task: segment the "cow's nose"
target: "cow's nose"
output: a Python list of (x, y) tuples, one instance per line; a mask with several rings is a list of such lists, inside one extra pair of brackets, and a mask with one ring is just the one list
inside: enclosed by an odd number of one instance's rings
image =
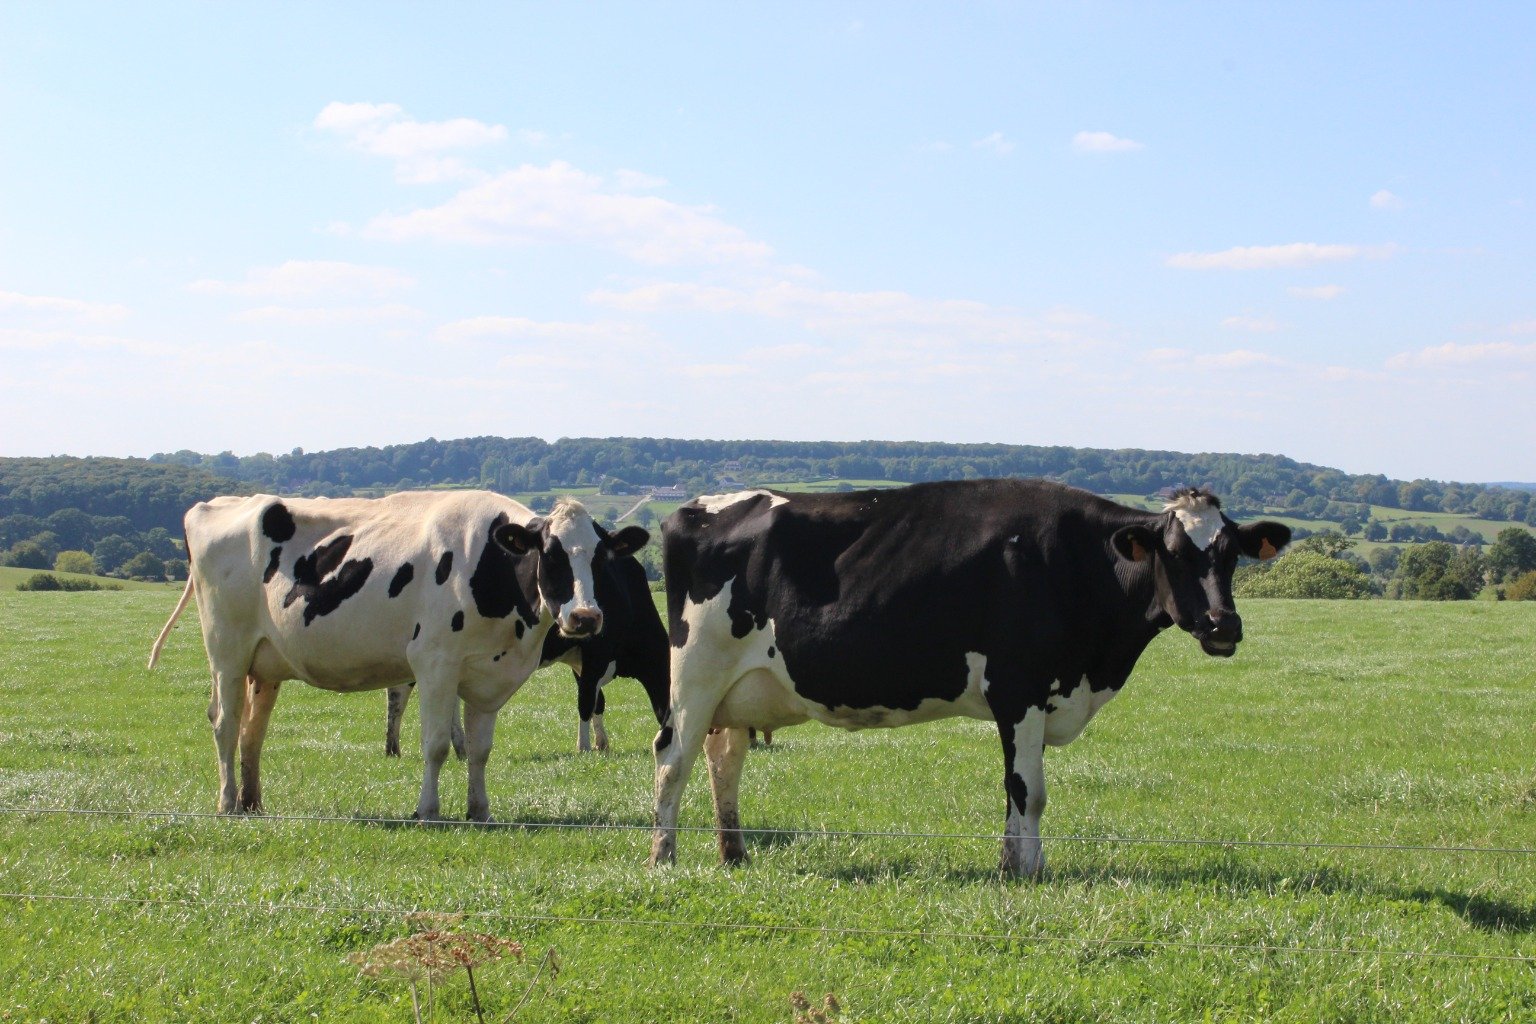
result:
[(587, 637), (596, 635), (601, 631), (603, 623), (602, 613), (598, 610), (592, 609), (579, 609), (571, 612), (568, 617), (568, 621), (563, 627), (565, 632), (572, 636), (581, 637)]
[(1211, 624), (1211, 634), (1214, 638), (1228, 640), (1241, 638), (1241, 618), (1235, 611), (1224, 611), (1218, 608), (1212, 608), (1208, 613), (1208, 617)]

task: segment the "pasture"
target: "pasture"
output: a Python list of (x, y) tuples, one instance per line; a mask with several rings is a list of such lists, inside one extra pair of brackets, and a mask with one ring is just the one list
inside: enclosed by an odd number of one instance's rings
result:
[[(407, 932), (407, 910), (469, 911), (468, 926), (557, 951), (564, 969), (517, 1013), (517, 1021), (791, 1021), (790, 993), (837, 993), (845, 1021), (1532, 1021), (1536, 1005), (1536, 604), (1243, 601), (1247, 639), (1234, 660), (1212, 660), (1176, 631), (1153, 643), (1125, 690), (1072, 746), (1047, 753), (1046, 881), (1002, 883), (995, 876), (1004, 805), (996, 730), (963, 720), (849, 735), (812, 725), (779, 732), (774, 748), (749, 755), (741, 792), (754, 863), (732, 872), (716, 867), (712, 834), (684, 833), (675, 870), (647, 871), (648, 832), (608, 827), (649, 825), (654, 727), (638, 684), (623, 679), (609, 686), (609, 755), (575, 755), (575, 687), (565, 667), (541, 671), (503, 710), (487, 784), (499, 827), (399, 825), (414, 805), (420, 771), (413, 709), (398, 762), (383, 758), (384, 694), (344, 697), (285, 683), (263, 757), (267, 817), (217, 819), (205, 654), (190, 611), (153, 674), (143, 664), (176, 590), (0, 595), (0, 1020), (408, 1021), (405, 986), (360, 976), (346, 956)], [(533, 970), (501, 965), (477, 974), (490, 1021), (505, 1018)], [(688, 788), (682, 823), (701, 827), (711, 821), (702, 761)], [(445, 814), (462, 815), (464, 767), (451, 760), (444, 773)], [(439, 1019), (470, 1019), (462, 976), (440, 995)], [(178, 818), (41, 813), (61, 809), (200, 812)], [(948, 833), (949, 839), (870, 835), (883, 832)], [(1233, 839), (1217, 846), (1157, 840)]]

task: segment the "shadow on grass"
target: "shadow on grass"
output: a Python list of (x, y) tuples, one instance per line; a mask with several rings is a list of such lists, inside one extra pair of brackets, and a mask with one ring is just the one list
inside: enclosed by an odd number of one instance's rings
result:
[(514, 821), (494, 819), (488, 822), (448, 819), (421, 821), (412, 817), (354, 812), (350, 817), (353, 822), (383, 829), (461, 829), (531, 833), (549, 831), (588, 831), (620, 834), (645, 835), (648, 842), (651, 825), (650, 820), (626, 819), (594, 814), (546, 815), (532, 813), (519, 813)]

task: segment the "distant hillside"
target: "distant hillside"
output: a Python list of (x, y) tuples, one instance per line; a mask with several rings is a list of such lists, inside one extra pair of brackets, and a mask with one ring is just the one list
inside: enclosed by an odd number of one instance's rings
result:
[(723, 480), (756, 483), (834, 478), (907, 482), (986, 476), (1048, 477), (1101, 493), (1148, 494), (1179, 485), (1209, 485), (1237, 511), (1270, 508), (1338, 519), (1354, 514), (1364, 520), (1371, 505), (1427, 512), (1454, 512), (1489, 519), (1536, 523), (1536, 507), (1528, 490), (1427, 480), (1399, 481), (1380, 475), (1355, 475), (1270, 454), (1184, 453), (1130, 449), (1112, 450), (994, 444), (951, 444), (920, 442), (816, 442), (696, 440), (646, 438), (560, 439), (478, 437), (382, 447), (239, 457), (226, 453), (211, 456), (189, 451), (153, 456), (154, 463), (180, 465), (240, 480), (253, 487), (289, 493), (342, 494), (357, 489), (394, 489), (439, 485), (487, 486), (509, 492), (537, 492), (554, 488), (602, 485), (606, 491), (673, 485), (693, 494), (716, 489)]
[(90, 549), (105, 536), (123, 536), (136, 548), (167, 550), (159, 530), (179, 538), (181, 516), (189, 505), (216, 494), (258, 492), (336, 496), (435, 486), (485, 486), (516, 495), (599, 486), (606, 493), (623, 494), (671, 484), (689, 495), (740, 485), (825, 480), (878, 480), (900, 482), (991, 476), (1048, 477), (1104, 494), (1147, 495), (1181, 485), (1210, 485), (1239, 517), (1261, 511), (1363, 526), (1373, 517), (1372, 506), (1536, 525), (1536, 500), (1529, 485), (1496, 486), (1356, 475), (1279, 456), (924, 442), (812, 442), (605, 438), (560, 439), (482, 437), (369, 448), (243, 456), (182, 451), (143, 458), (0, 458), (0, 551), (45, 532), (45, 549)]

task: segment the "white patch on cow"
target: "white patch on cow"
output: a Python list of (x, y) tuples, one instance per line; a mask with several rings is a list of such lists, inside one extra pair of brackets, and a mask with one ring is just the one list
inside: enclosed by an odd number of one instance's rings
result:
[(985, 696), (990, 683), (985, 674), (987, 660), (985, 655), (977, 652), (966, 652), (965, 657), (968, 669), (968, 689), (974, 690)]
[(555, 612), (562, 630), (570, 630), (573, 612), (598, 611), (592, 574), (592, 559), (596, 556), (600, 542), (591, 517), (580, 503), (567, 499), (560, 499), (548, 517), (550, 534), (559, 540), (568, 557), (573, 575), (574, 587), (572, 597)]
[(1203, 501), (1192, 502), (1184, 500), (1167, 507), (1183, 527), (1186, 534), (1197, 549), (1204, 551), (1213, 543), (1224, 527), (1225, 523), (1220, 510)]
[(753, 489), (722, 495), (705, 495), (695, 499), (696, 504), (707, 513), (716, 514), (733, 505), (760, 496), (769, 496), (769, 509), (788, 502), (788, 498), (781, 495), (776, 495), (764, 489)]
[(1112, 689), (1093, 691), (1087, 678), (1083, 677), (1075, 683), (1054, 683), (1046, 705), (1048, 712), (1044, 727), (1044, 743), (1054, 746), (1063, 746), (1075, 740), (1094, 716), (1119, 691)]

